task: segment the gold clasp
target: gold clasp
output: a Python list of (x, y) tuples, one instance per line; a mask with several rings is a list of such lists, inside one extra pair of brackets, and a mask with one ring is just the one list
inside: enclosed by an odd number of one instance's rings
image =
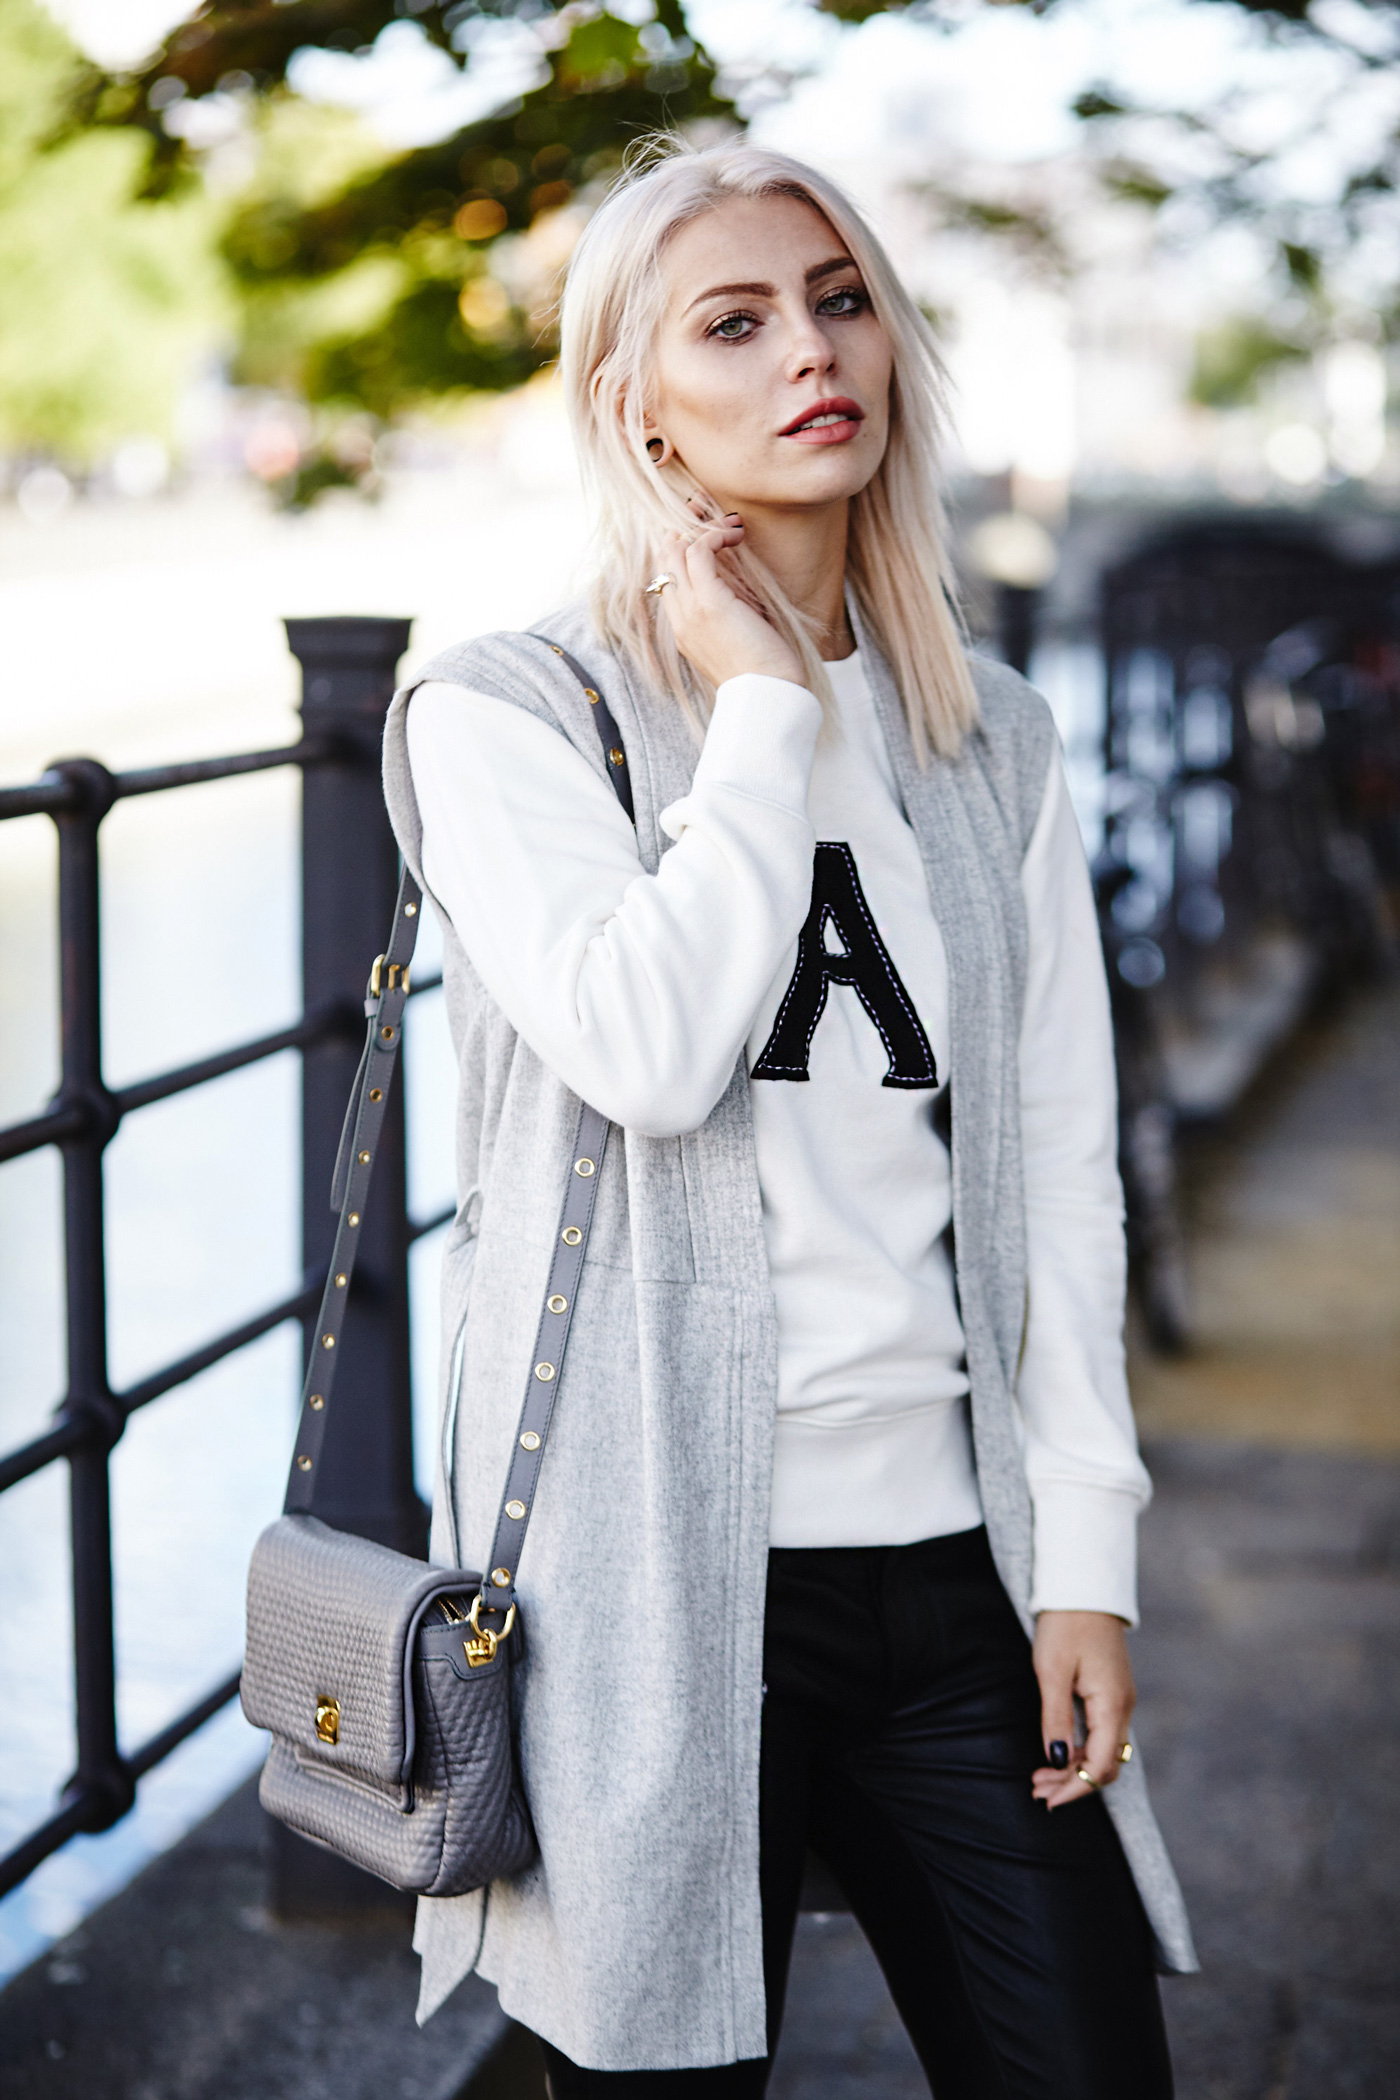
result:
[[(389, 964), (387, 972), (387, 990), (401, 989), (406, 997), (410, 988), (410, 975), (408, 965)], [(374, 958), (370, 978), (370, 997), (376, 999), (380, 998), (383, 981), (382, 971), (388, 959), (382, 954)]]
[(482, 1598), (479, 1593), (474, 1598), (467, 1619), (473, 1630), (473, 1638), (464, 1642), (464, 1651), (470, 1668), (481, 1667), (493, 1661), (499, 1645), (509, 1636), (515, 1620), (516, 1607), (513, 1602), (508, 1609), (504, 1625), (498, 1634), (490, 1628), (481, 1628), (478, 1619)]
[(317, 1738), (322, 1742), (333, 1745), (338, 1743), (341, 1708), (337, 1699), (323, 1695), (317, 1699), (315, 1710), (315, 1727)]

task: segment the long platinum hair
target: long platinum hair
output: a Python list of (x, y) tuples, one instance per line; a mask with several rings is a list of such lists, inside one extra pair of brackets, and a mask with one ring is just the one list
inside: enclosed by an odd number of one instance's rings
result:
[[(828, 222), (859, 269), (893, 353), (888, 444), (877, 474), (851, 502), (846, 577), (868, 630), (889, 661), (904, 702), (916, 753), (953, 757), (976, 720), (976, 698), (964, 650), (940, 494), (939, 462), (945, 418), (946, 378), (932, 333), (864, 218), (836, 184), (795, 159), (738, 142), (701, 149), (664, 134), (638, 152), (587, 225), (572, 256), (561, 302), (561, 366), (574, 436), (597, 523), (591, 605), (601, 636), (636, 660), (650, 681), (690, 711), (708, 712), (714, 692), (681, 658), (655, 600), (642, 595), (664, 533), (694, 533), (693, 498), (714, 501), (676, 457), (658, 470), (646, 453), (644, 425), (649, 383), (666, 294), (661, 265), (667, 243), (681, 225), (733, 197), (790, 196), (806, 202)], [(743, 547), (728, 557), (731, 571), (799, 655), (810, 687), (826, 702), (831, 692), (817, 648), (816, 629), (755, 554)]]

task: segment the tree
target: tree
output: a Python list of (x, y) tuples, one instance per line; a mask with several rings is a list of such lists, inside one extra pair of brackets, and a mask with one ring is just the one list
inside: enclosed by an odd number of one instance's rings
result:
[(551, 311), (558, 272), (576, 225), (569, 208), (615, 171), (627, 142), (662, 123), (730, 116), (732, 109), (715, 94), (709, 62), (606, 14), (576, 25), (551, 55), (547, 82), (517, 103), (447, 140), (389, 160), (309, 208), (278, 187), (251, 196), (230, 222), (224, 252), (252, 308), (293, 286), (304, 291), (372, 265), (384, 270), (380, 310), (353, 329), (329, 332), (304, 344), (295, 380), (311, 400), (353, 402), (385, 418), (449, 392), (515, 385), (555, 354)]
[(217, 338), (227, 306), (213, 253), (211, 207), (192, 187), (159, 201), (138, 202), (149, 151), (138, 135), (90, 132), (53, 138), (82, 63), (68, 41), (34, 0), (0, 0), (0, 452), (51, 454), (80, 469), (134, 434), (167, 435), (174, 401), (192, 359)]
[(734, 106), (715, 89), (714, 68), (688, 37), (677, 0), (663, 0), (657, 20), (638, 27), (606, 13), (558, 17), (558, 33), (541, 44), (543, 82), (511, 105), (442, 142), (361, 166), (330, 191), (318, 180), (313, 155), (295, 150), (299, 121), (285, 83), (290, 59), (309, 44), (331, 49), (361, 48), (396, 16), (410, 11), (427, 37), (463, 61), (458, 32), (477, 10), (461, 5), (392, 6), (381, 0), (223, 0), (175, 32), (146, 71), (125, 80), (90, 73), (77, 100), (85, 124), (143, 132), (149, 142), (148, 195), (177, 195), (194, 158), (168, 113), (200, 99), (233, 92), (261, 103), (262, 165), (226, 224), (221, 250), (243, 305), (242, 345), (234, 376), (294, 389), (311, 402), (389, 420), (446, 395), (514, 386), (553, 357), (552, 313), (559, 268), (579, 222), (574, 201), (596, 192), (618, 166), (628, 142), (662, 126), (738, 122)]
[[(313, 401), (363, 409), (385, 418), (459, 390), (511, 386), (552, 355), (549, 295), (570, 222), (542, 234), (559, 213), (578, 213), (617, 166), (629, 140), (658, 126), (741, 121), (707, 54), (693, 43), (679, 0), (660, 0), (656, 20), (640, 28), (573, 0), (208, 0), (139, 74), (118, 80), (90, 73), (77, 100), (84, 123), (144, 132), (149, 142), (148, 193), (175, 194), (190, 165), (188, 110), (216, 95), (253, 97), (275, 133), (293, 55), (307, 47), (363, 52), (392, 20), (407, 18), (461, 64), (483, 22), (513, 20), (536, 27), (545, 79), (513, 104), (440, 144), (384, 158), (328, 191), (275, 175), (275, 154), (227, 225), (223, 252), (244, 304), (243, 374), (297, 388)], [(1087, 160), (1102, 191), (1152, 212), (1167, 238), (1232, 220), (1254, 226), (1273, 267), (1279, 311), (1264, 328), (1251, 320), (1204, 359), (1201, 387), (1241, 386), (1239, 358), (1254, 345), (1261, 370), (1326, 338), (1355, 253), (1393, 225), (1400, 152), (1393, 126), (1375, 149), (1346, 160), (1336, 196), (1308, 204), (1276, 180), (1286, 141), (1262, 146), (1251, 136), (1252, 96), (1245, 80), (1203, 109), (1149, 108), (1104, 81), (1078, 100)], [(1315, 53), (1317, 88), (1302, 129), (1333, 127), (1347, 92), (1400, 57), (1400, 7), (1383, 0), (1199, 0), (1256, 24), (1267, 39)], [(1052, 216), (1025, 199), (943, 176), (938, 201), (945, 218), (1063, 267), (1067, 250)], [(936, 33), (954, 34), (982, 0), (814, 0), (824, 11), (855, 24), (881, 12), (906, 12)], [(1070, 0), (998, 0), (1046, 16)], [(1380, 300), (1394, 319), (1394, 281)]]

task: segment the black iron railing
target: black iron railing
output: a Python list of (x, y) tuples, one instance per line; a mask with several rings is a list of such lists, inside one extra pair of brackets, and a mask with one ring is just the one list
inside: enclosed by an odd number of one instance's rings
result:
[(1102, 646), (1106, 679), (1105, 846), (1096, 874), (1114, 1010), (1130, 1251), (1149, 1330), (1161, 1346), (1178, 1347), (1190, 1332), (1174, 1186), (1177, 1128), (1227, 1114), (1321, 990), (1390, 960), (1390, 924), (1400, 876), (1400, 569), (1394, 561), (1362, 564), (1335, 553), (1314, 526), (1217, 517), (1159, 533), (1102, 577)]
[[(107, 1829), (131, 1809), (138, 1781), (235, 1697), (239, 1678), (228, 1677), (141, 1747), (124, 1752), (118, 1736), (109, 1468), (112, 1451), (134, 1413), (289, 1320), (313, 1321), (333, 1231), (327, 1200), (334, 1152), (363, 1034), (361, 1003), (368, 966), (391, 921), (398, 863), (378, 784), (379, 741), (396, 665), (409, 637), (407, 620), (347, 619), (288, 622), (289, 643), (303, 666), (303, 738), (285, 748), (115, 774), (87, 757), (57, 763), (34, 784), (0, 790), (0, 820), (46, 814), (58, 831), (61, 1081), (43, 1113), (0, 1130), (0, 1163), (51, 1145), (62, 1151), (67, 1387), (50, 1428), (0, 1459), (0, 1492), (61, 1460), (69, 1467), (77, 1763), (56, 1811), (0, 1861), (0, 1895), (14, 1887), (75, 1834)], [(303, 772), (303, 1017), (293, 1025), (120, 1089), (104, 1083), (101, 1049), (100, 833), (104, 818), (119, 800), (291, 766)], [(109, 1383), (103, 1156), (126, 1115), (289, 1049), (303, 1057), (303, 1278), (300, 1288), (122, 1391)], [(403, 1086), (385, 1126), (350, 1318), (355, 1334), (338, 1387), (334, 1445), (327, 1439), (323, 1514), (341, 1526), (409, 1550), (423, 1551), (425, 1517), (413, 1487), (408, 1338), (407, 1248), (451, 1213), (414, 1224), (407, 1216)]]

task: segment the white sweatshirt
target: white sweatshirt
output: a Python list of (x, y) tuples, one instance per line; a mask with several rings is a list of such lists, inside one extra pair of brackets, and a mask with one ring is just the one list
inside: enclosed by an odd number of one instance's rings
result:
[[(608, 785), (558, 732), (511, 704), (446, 684), (421, 687), (408, 711), (409, 756), (424, 829), (424, 872), (488, 990), (526, 1041), (568, 1086), (623, 1126), (662, 1136), (696, 1128), (726, 1088), (741, 1050), (749, 1072), (761, 1197), (778, 1321), (779, 1364), (771, 1542), (778, 1546), (897, 1544), (970, 1528), (982, 1521), (969, 1428), (964, 1347), (949, 1251), (951, 1163), (938, 1120), (949, 1078), (948, 967), (917, 844), (904, 816), (859, 655), (828, 665), (839, 714), (824, 730), (815, 697), (790, 683), (749, 674), (721, 686), (690, 793), (661, 814), (672, 845), (654, 877), (643, 872), (631, 826)], [(1136, 1450), (1121, 1346), (1124, 1264), (1111, 1032), (1096, 922), (1083, 852), (1057, 753), (1021, 875), (1028, 913), (1029, 971), (1020, 1055), (1030, 1291), (1018, 1396), (1035, 1521), (1033, 1609), (1095, 1609), (1135, 1620), (1135, 1523), (1150, 1488)]]

